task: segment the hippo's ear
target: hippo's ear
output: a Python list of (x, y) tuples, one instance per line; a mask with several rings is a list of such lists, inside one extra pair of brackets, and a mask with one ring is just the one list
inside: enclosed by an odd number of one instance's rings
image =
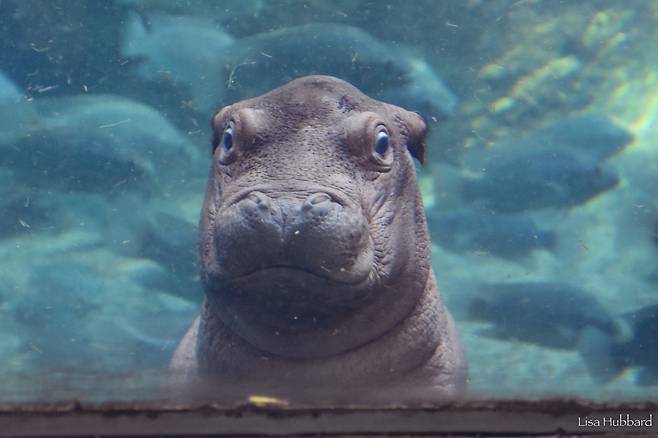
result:
[(407, 132), (407, 147), (412, 156), (418, 160), (421, 164), (425, 164), (426, 148), (426, 138), (428, 129), (425, 121), (421, 116), (416, 113), (410, 112), (405, 112), (402, 116)]

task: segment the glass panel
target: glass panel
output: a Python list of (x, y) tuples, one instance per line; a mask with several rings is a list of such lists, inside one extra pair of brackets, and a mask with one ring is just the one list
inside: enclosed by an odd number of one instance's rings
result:
[[(658, 124), (657, 36), (658, 3), (599, 1), (561, 2), (519, 1), (221, 1), (182, 0), (46, 1), (0, 0), (0, 358), (0, 401), (41, 401), (76, 398), (92, 401), (198, 397), (276, 406), (295, 402), (384, 403), (437, 400), (446, 397), (508, 397), (576, 396), (607, 401), (656, 399), (658, 380)], [(259, 97), (299, 77), (322, 74), (341, 78), (306, 78)], [(192, 325), (170, 368), (174, 350)]]

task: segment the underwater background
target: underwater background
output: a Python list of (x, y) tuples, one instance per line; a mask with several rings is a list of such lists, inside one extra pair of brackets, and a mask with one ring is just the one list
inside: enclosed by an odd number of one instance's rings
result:
[(432, 241), (433, 265), (442, 294), (455, 318), (469, 357), (471, 394), (475, 397), (579, 396), (601, 400), (656, 399), (658, 384), (658, 2), (502, 0), (409, 1), (111, 0), (0, 1), (0, 400), (89, 399), (146, 399), (154, 397), (173, 350), (198, 311), (203, 294), (197, 271), (197, 224), (210, 162), (210, 117), (220, 106), (258, 95), (301, 75), (328, 74), (345, 79), (372, 97), (421, 113), (429, 124), (428, 162), (418, 170)]

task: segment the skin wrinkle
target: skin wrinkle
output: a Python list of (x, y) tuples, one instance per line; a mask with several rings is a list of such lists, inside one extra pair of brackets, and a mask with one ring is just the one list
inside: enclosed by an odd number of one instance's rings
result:
[[(368, 98), (345, 82), (329, 77), (306, 77), (259, 97), (237, 103), (220, 111), (213, 121), (214, 129), (222, 129), (233, 114), (241, 114), (251, 136), (234, 133), (231, 164), (219, 164), (220, 144), (214, 158), (201, 223), (201, 265), (206, 293), (199, 324), (194, 324), (177, 350), (171, 366), (173, 374), (194, 375), (220, 380), (220, 388), (233, 382), (290, 383), (348, 388), (361, 384), (373, 391), (384, 384), (418, 384), (445, 395), (465, 386), (466, 362), (451, 319), (439, 297), (430, 264), (428, 233), (414, 167), (406, 146), (418, 159), (423, 160), (426, 126), (420, 116)], [(385, 169), (372, 158), (378, 124), (388, 127), (391, 165)], [(262, 135), (268, 142), (255, 146), (241, 143)], [(343, 283), (363, 276), (365, 281), (357, 285)], [(350, 95), (351, 111), (343, 112), (346, 98)], [(329, 197), (308, 199), (313, 193), (326, 193)], [(264, 269), (277, 266), (294, 269)]]
[[(296, 180), (292, 181), (289, 179), (270, 179), (268, 184), (260, 184), (252, 185), (235, 183), (238, 184), (237, 190), (233, 190), (225, 195), (225, 199), (223, 203), (224, 208), (228, 208), (254, 191), (264, 192), (272, 198), (285, 197), (296, 194), (298, 199), (305, 199), (311, 194), (317, 192), (328, 191), (329, 195), (335, 194), (338, 202), (343, 205), (350, 203), (354, 205), (358, 203), (347, 191), (336, 186), (328, 185), (323, 185), (321, 188), (317, 183), (310, 180)], [(298, 189), (305, 183), (316, 185), (304, 190)]]
[[(298, 361), (280, 357), (261, 351), (246, 343), (228, 330), (215, 329), (211, 331), (214, 335), (208, 342), (209, 349), (222, 349), (224, 345), (239, 346), (243, 351), (232, 352), (243, 357), (234, 363), (236, 367), (230, 372), (236, 378), (259, 357), (267, 357), (271, 373), (278, 373), (276, 367), (292, 368), (296, 382), (304, 382), (304, 368), (311, 368), (314, 381), (327, 381), (344, 370), (349, 371), (356, 383), (367, 381), (385, 381), (391, 377), (388, 369), (384, 370), (378, 375), (369, 365), (378, 361), (387, 363), (399, 372), (404, 373), (419, 367), (431, 357), (439, 345), (439, 333), (444, 322), (440, 321), (439, 313), (435, 311), (436, 297), (432, 292), (430, 284), (410, 316), (393, 327), (381, 337), (339, 355), (324, 357), (319, 360)], [(214, 312), (208, 307), (205, 320), (209, 324), (223, 325)], [(212, 369), (218, 365), (212, 362), (213, 355), (200, 355), (212, 359), (204, 363), (204, 369)], [(407, 351), (391, 348), (400, 345), (415, 347), (410, 349), (414, 354), (410, 356)], [(341, 362), (338, 369), (334, 361)], [(381, 344), (388, 344), (386, 348), (381, 348)], [(370, 359), (364, 362), (364, 357)], [(229, 374), (227, 378), (233, 378)]]

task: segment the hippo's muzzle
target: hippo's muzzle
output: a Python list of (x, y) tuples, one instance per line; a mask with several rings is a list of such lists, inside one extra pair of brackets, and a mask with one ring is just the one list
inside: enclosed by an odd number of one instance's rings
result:
[[(372, 273), (373, 255), (367, 220), (360, 207), (346, 199), (344, 195), (327, 190), (293, 192), (287, 191), (283, 195), (272, 189), (260, 188), (239, 194), (219, 209), (216, 219), (214, 233), (217, 263), (221, 268), (221, 277), (226, 281), (237, 281), (248, 286), (249, 279), (260, 277), (275, 269), (279, 273), (288, 272), (291, 282), (299, 283), (301, 277), (301, 291), (307, 291), (308, 287), (303, 287), (313, 276), (336, 285), (356, 286), (368, 280)], [(277, 275), (280, 279), (286, 276)]]

